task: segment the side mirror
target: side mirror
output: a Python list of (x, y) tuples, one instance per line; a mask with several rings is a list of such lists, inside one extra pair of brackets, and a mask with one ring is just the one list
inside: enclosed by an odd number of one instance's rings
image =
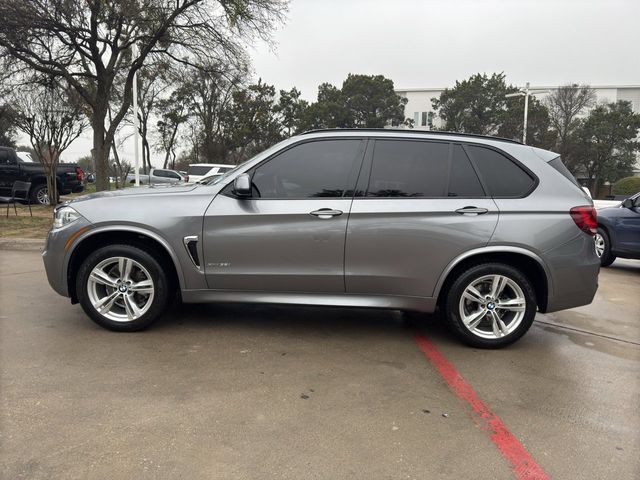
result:
[(249, 174), (243, 173), (237, 177), (234, 181), (234, 185), (233, 190), (234, 194), (240, 197), (250, 197), (252, 192), (251, 185), (251, 179)]
[(633, 208), (634, 206), (634, 200), (631, 198), (627, 198), (622, 202), (622, 206), (625, 208)]

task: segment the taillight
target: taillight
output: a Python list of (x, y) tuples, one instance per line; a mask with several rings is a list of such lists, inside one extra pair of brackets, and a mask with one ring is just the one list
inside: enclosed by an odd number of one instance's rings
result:
[(586, 233), (591, 235), (595, 235), (597, 228), (597, 216), (595, 208), (592, 206), (578, 206), (570, 209), (570, 215), (578, 227), (579, 228)]
[(84, 174), (83, 170), (79, 167), (75, 167), (76, 175), (78, 182), (82, 182), (83, 180)]

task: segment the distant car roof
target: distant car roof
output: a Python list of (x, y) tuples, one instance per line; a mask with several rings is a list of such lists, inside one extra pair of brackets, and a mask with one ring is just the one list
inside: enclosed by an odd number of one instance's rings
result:
[(189, 165), (190, 166), (203, 166), (214, 167), (233, 168), (234, 166), (235, 165), (224, 164), (203, 163), (194, 163)]

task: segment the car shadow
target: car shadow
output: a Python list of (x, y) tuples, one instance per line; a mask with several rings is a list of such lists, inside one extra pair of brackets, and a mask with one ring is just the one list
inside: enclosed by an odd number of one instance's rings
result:
[(185, 304), (177, 302), (153, 325), (152, 330), (167, 330), (192, 329), (209, 330), (223, 327), (228, 330), (241, 330), (249, 334), (268, 331), (272, 333), (327, 336), (336, 334), (347, 336), (357, 335), (380, 336), (398, 334), (410, 337), (419, 332), (451, 342), (456, 341), (439, 314), (428, 314), (369, 308), (345, 308), (341, 307), (256, 304), (229, 304), (225, 303), (205, 304)]

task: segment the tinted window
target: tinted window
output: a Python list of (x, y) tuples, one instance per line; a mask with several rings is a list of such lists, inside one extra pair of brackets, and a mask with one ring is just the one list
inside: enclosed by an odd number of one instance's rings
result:
[(473, 168), (469, 159), (460, 145), (454, 145), (448, 193), (448, 197), (483, 197), (485, 194), (480, 182)]
[(475, 146), (467, 146), (466, 148), (479, 171), (484, 184), (489, 190), (489, 194), (495, 197), (520, 197), (524, 196), (530, 192), (535, 182), (533, 178), (521, 168), (505, 156), (491, 149)]
[(448, 169), (449, 144), (418, 141), (396, 141), (376, 140), (372, 169), (367, 196), (380, 197), (444, 197), (447, 183)]
[(9, 155), (7, 150), (1, 150), (0, 148), (0, 164), (8, 164), (10, 163), (9, 159)]
[(551, 166), (576, 186), (581, 189), (582, 188), (575, 178), (562, 162), (561, 157), (558, 157), (551, 161), (547, 163)]
[(350, 174), (354, 173), (362, 154), (362, 148), (363, 142), (359, 140), (330, 140), (304, 143), (293, 147), (263, 164), (256, 169), (252, 179), (254, 188), (254, 195), (264, 198), (298, 198), (321, 197), (341, 197), (346, 193), (348, 188), (353, 188), (347, 183), (356, 181)]
[(167, 175), (165, 171), (161, 170), (155, 170), (153, 174), (154, 176), (161, 177), (167, 177)]

